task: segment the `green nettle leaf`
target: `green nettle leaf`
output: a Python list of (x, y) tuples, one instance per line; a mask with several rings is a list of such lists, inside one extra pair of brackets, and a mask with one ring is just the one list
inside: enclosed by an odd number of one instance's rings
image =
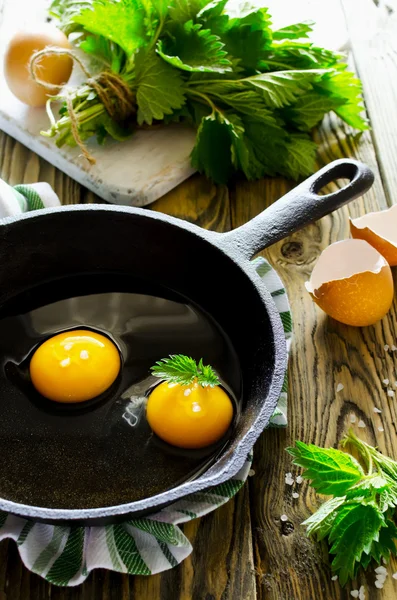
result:
[(154, 119), (159, 120), (163, 119), (165, 114), (172, 114), (173, 110), (179, 109), (184, 105), (185, 101), (183, 82), (179, 72), (166, 63), (153, 52), (149, 55), (142, 53), (142, 55), (138, 54), (136, 60), (136, 85), (137, 89), (136, 96), (138, 107), (138, 115), (137, 119), (139, 124), (146, 123), (151, 125)]
[(310, 21), (305, 21), (307, 22), (296, 23), (286, 27), (280, 29), (273, 32), (273, 40), (284, 40), (288, 39), (297, 40), (308, 37), (308, 34), (312, 32), (314, 24), (314, 22)]
[(306, 177), (313, 173), (315, 169), (316, 150), (317, 146), (310, 138), (310, 137), (304, 134), (292, 134), (289, 138), (289, 140), (287, 148), (288, 156), (285, 163), (285, 171), (288, 176), (296, 180), (303, 176)]
[(299, 97), (296, 102), (292, 105), (283, 109), (280, 114), (288, 123), (303, 131), (308, 131), (318, 124), (329, 111), (337, 109), (344, 102), (340, 98), (322, 95), (313, 91), (311, 91)]
[(326, 69), (335, 67), (342, 57), (342, 55), (332, 51), (322, 48), (316, 46), (310, 42), (301, 42), (290, 40), (279, 41), (275, 40), (262, 58), (263, 63), (260, 70), (299, 69)]
[(235, 169), (232, 161), (231, 150), (232, 142), (231, 137), (233, 125), (217, 111), (207, 116), (202, 119), (197, 132), (196, 143), (191, 154), (191, 162), (192, 166), (202, 173), (203, 172), (210, 178), (217, 183), (226, 183)]
[(307, 445), (302, 442), (296, 441), (296, 447), (286, 449), (294, 458), (294, 464), (305, 468), (304, 477), (311, 480), (311, 485), (320, 493), (332, 495), (341, 496), (353, 485), (359, 482), (362, 478), (364, 473), (358, 462), (351, 456), (339, 450), (331, 448), (327, 449), (321, 448), (311, 444)]
[(390, 518), (386, 520), (386, 525), (380, 529), (379, 535), (379, 539), (374, 541), (371, 547), (370, 556), (372, 558), (380, 565), (382, 558), (388, 560), (392, 554), (394, 557), (397, 553), (396, 544), (395, 540), (397, 539), (397, 528), (392, 520)]
[(329, 534), (337, 514), (336, 510), (345, 503), (345, 497), (334, 497), (326, 502), (312, 515), (302, 523), (307, 529), (307, 534), (310, 536), (315, 536), (319, 541), (323, 539)]
[(314, 87), (340, 100), (340, 104), (334, 110), (347, 124), (361, 131), (369, 128), (366, 120), (362, 115), (363, 110), (361, 82), (351, 72), (342, 70), (332, 70), (325, 74)]
[(84, 30), (91, 33), (104, 36), (109, 40), (119, 45), (126, 53), (128, 58), (141, 47), (148, 43), (145, 25), (145, 12), (138, 0), (119, 0), (116, 2), (102, 2), (98, 0), (92, 3), (92, 7), (88, 8), (73, 16), (73, 22), (84, 27)]
[(217, 375), (211, 366), (203, 364), (203, 360), (201, 358), (198, 364), (193, 358), (183, 355), (171, 355), (170, 357), (162, 359), (155, 364), (151, 369), (152, 375), (168, 382), (183, 385), (189, 385), (195, 380), (204, 387), (213, 387), (219, 385), (220, 381)]
[(227, 59), (227, 54), (223, 49), (223, 45), (218, 36), (212, 34), (210, 29), (203, 29), (201, 24), (194, 24), (192, 20), (186, 23), (177, 25), (172, 31), (172, 37), (167, 37), (157, 43), (157, 52), (162, 58), (173, 66), (186, 71), (195, 72), (212, 72), (223, 73), (232, 70), (231, 62)]
[(296, 102), (299, 97), (312, 88), (314, 82), (319, 81), (326, 71), (322, 70), (299, 70), (297, 71), (283, 71), (259, 74), (243, 80), (245, 85), (255, 87), (261, 95), (266, 105), (273, 108), (280, 108)]
[(356, 564), (360, 561), (363, 553), (370, 554), (373, 543), (379, 540), (380, 529), (385, 523), (383, 515), (377, 506), (371, 505), (364, 505), (360, 503), (351, 503), (340, 507), (333, 522), (329, 537), (331, 544), (330, 553), (336, 555), (332, 562), (332, 570), (337, 573), (341, 585), (344, 585), (349, 579), (354, 577)]
[(170, 4), (169, 9), (169, 14), (171, 18), (175, 21), (180, 23), (184, 23), (190, 20), (195, 18), (202, 8), (206, 6), (208, 0), (174, 0), (168, 4)]

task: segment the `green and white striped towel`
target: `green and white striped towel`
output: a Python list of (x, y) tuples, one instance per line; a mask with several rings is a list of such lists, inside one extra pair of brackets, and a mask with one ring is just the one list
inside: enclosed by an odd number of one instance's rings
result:
[[(243, 485), (249, 473), (252, 460), (251, 454), (237, 475), (225, 483), (208, 489), (201, 493), (191, 494), (156, 513), (145, 518), (129, 520), (121, 524), (98, 527), (54, 526), (26, 520), (0, 511), (0, 540), (8, 538), (15, 540), (22, 560), (26, 567), (54, 584), (61, 586), (74, 586), (82, 583), (93, 569), (102, 568), (130, 574), (150, 575), (172, 568), (184, 560), (192, 551), (192, 546), (178, 525), (209, 513), (225, 503), (237, 493)], [(0, 179), (0, 218), (6, 216), (40, 208), (59, 205), (59, 200), (48, 184), (21, 185), (12, 188)], [(285, 290), (279, 277), (267, 261), (258, 257), (254, 262), (258, 273), (271, 293), (281, 316), (285, 332), (288, 352), (292, 333), (291, 315)], [(287, 425), (287, 378), (285, 380), (279, 402), (271, 421), (270, 426), (282, 427)]]

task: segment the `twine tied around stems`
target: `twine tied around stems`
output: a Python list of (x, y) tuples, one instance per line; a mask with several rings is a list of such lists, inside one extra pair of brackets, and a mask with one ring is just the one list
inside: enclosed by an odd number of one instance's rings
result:
[[(101, 72), (97, 75), (93, 76), (89, 73), (81, 59), (71, 50), (53, 47), (46, 47), (45, 49), (35, 52), (31, 57), (29, 64), (29, 70), (31, 78), (39, 85), (54, 93), (58, 93), (61, 86), (49, 83), (42, 79), (37, 72), (39, 65), (41, 59), (46, 56), (68, 56), (77, 63), (87, 78), (86, 84), (94, 90), (109, 116), (116, 121), (122, 121), (135, 112), (135, 95), (123, 78), (116, 73), (106, 70)], [(70, 119), (72, 135), (76, 143), (80, 148), (84, 157), (87, 159), (90, 164), (95, 164), (96, 160), (89, 152), (81, 138), (78, 127), (78, 118), (73, 106), (73, 102), (70, 92), (66, 92), (65, 97), (66, 108)]]

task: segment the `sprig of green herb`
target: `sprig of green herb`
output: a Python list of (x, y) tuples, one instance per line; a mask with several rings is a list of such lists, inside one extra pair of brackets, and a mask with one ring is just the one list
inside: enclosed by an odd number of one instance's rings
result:
[(332, 562), (332, 572), (337, 574), (341, 585), (356, 577), (360, 568), (366, 569), (372, 561), (378, 564), (384, 559), (388, 560), (391, 555), (396, 555), (397, 528), (394, 521), (397, 504), (397, 462), (382, 454), (375, 448), (358, 439), (353, 433), (349, 433), (342, 441), (342, 447), (353, 448), (359, 457), (358, 461), (351, 455), (333, 448), (326, 449), (296, 441), (296, 447), (286, 449), (294, 458), (294, 464), (304, 468), (303, 477), (310, 480), (313, 487), (319, 492), (333, 496), (302, 524), (307, 527), (307, 534), (319, 540), (327, 539), (330, 554), (334, 555)]
[[(121, 79), (122, 84), (118, 90), (114, 78), (99, 96), (89, 80), (69, 95), (69, 110), (65, 101), (58, 121), (52, 116), (52, 125), (46, 135), (55, 136), (57, 145), (81, 143), (95, 135), (101, 144), (109, 135), (120, 141), (138, 127), (160, 122), (186, 122), (197, 130), (196, 143), (191, 155), (192, 165), (218, 183), (225, 183), (237, 172), (243, 172), (248, 179), (280, 174), (295, 179), (314, 171), (316, 146), (311, 137), (311, 131), (329, 111), (333, 111), (349, 125), (359, 130), (368, 128), (362, 112), (361, 84), (348, 69), (340, 54), (314, 45), (308, 38), (312, 28), (312, 23), (296, 23), (278, 30), (272, 28), (270, 14), (261, 0), (156, 0), (54, 0), (50, 13), (58, 19), (60, 27), (68, 34), (73, 33), (73, 43), (92, 60), (98, 71), (109, 71)], [(128, 115), (121, 118), (110, 108), (117, 103), (123, 93), (123, 85), (129, 86), (132, 100)], [(106, 109), (100, 99), (107, 95)], [(70, 99), (73, 111), (72, 120), (70, 114)]]
[(170, 383), (174, 383), (182, 385), (190, 385), (195, 379), (202, 387), (213, 387), (219, 385), (220, 381), (217, 375), (211, 366), (203, 364), (202, 358), (198, 363), (192, 358), (181, 354), (179, 355), (170, 355), (170, 357), (162, 359), (155, 364), (151, 369), (152, 374), (156, 377), (160, 378)]

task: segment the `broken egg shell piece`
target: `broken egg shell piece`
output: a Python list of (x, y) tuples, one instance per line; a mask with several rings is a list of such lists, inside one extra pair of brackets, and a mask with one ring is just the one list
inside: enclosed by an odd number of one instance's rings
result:
[(397, 266), (397, 204), (389, 209), (382, 211), (368, 213), (361, 217), (354, 219), (350, 219), (351, 236), (356, 239), (361, 239), (366, 241), (382, 254), (390, 266)]
[(378, 251), (365, 241), (357, 239), (348, 239), (330, 245), (322, 252), (312, 272), (310, 281), (306, 282), (306, 288), (320, 308), (330, 316), (339, 321), (348, 325), (359, 326), (367, 326), (375, 323), (386, 315), (392, 304), (394, 291), (393, 280), (390, 267), (386, 260)]

